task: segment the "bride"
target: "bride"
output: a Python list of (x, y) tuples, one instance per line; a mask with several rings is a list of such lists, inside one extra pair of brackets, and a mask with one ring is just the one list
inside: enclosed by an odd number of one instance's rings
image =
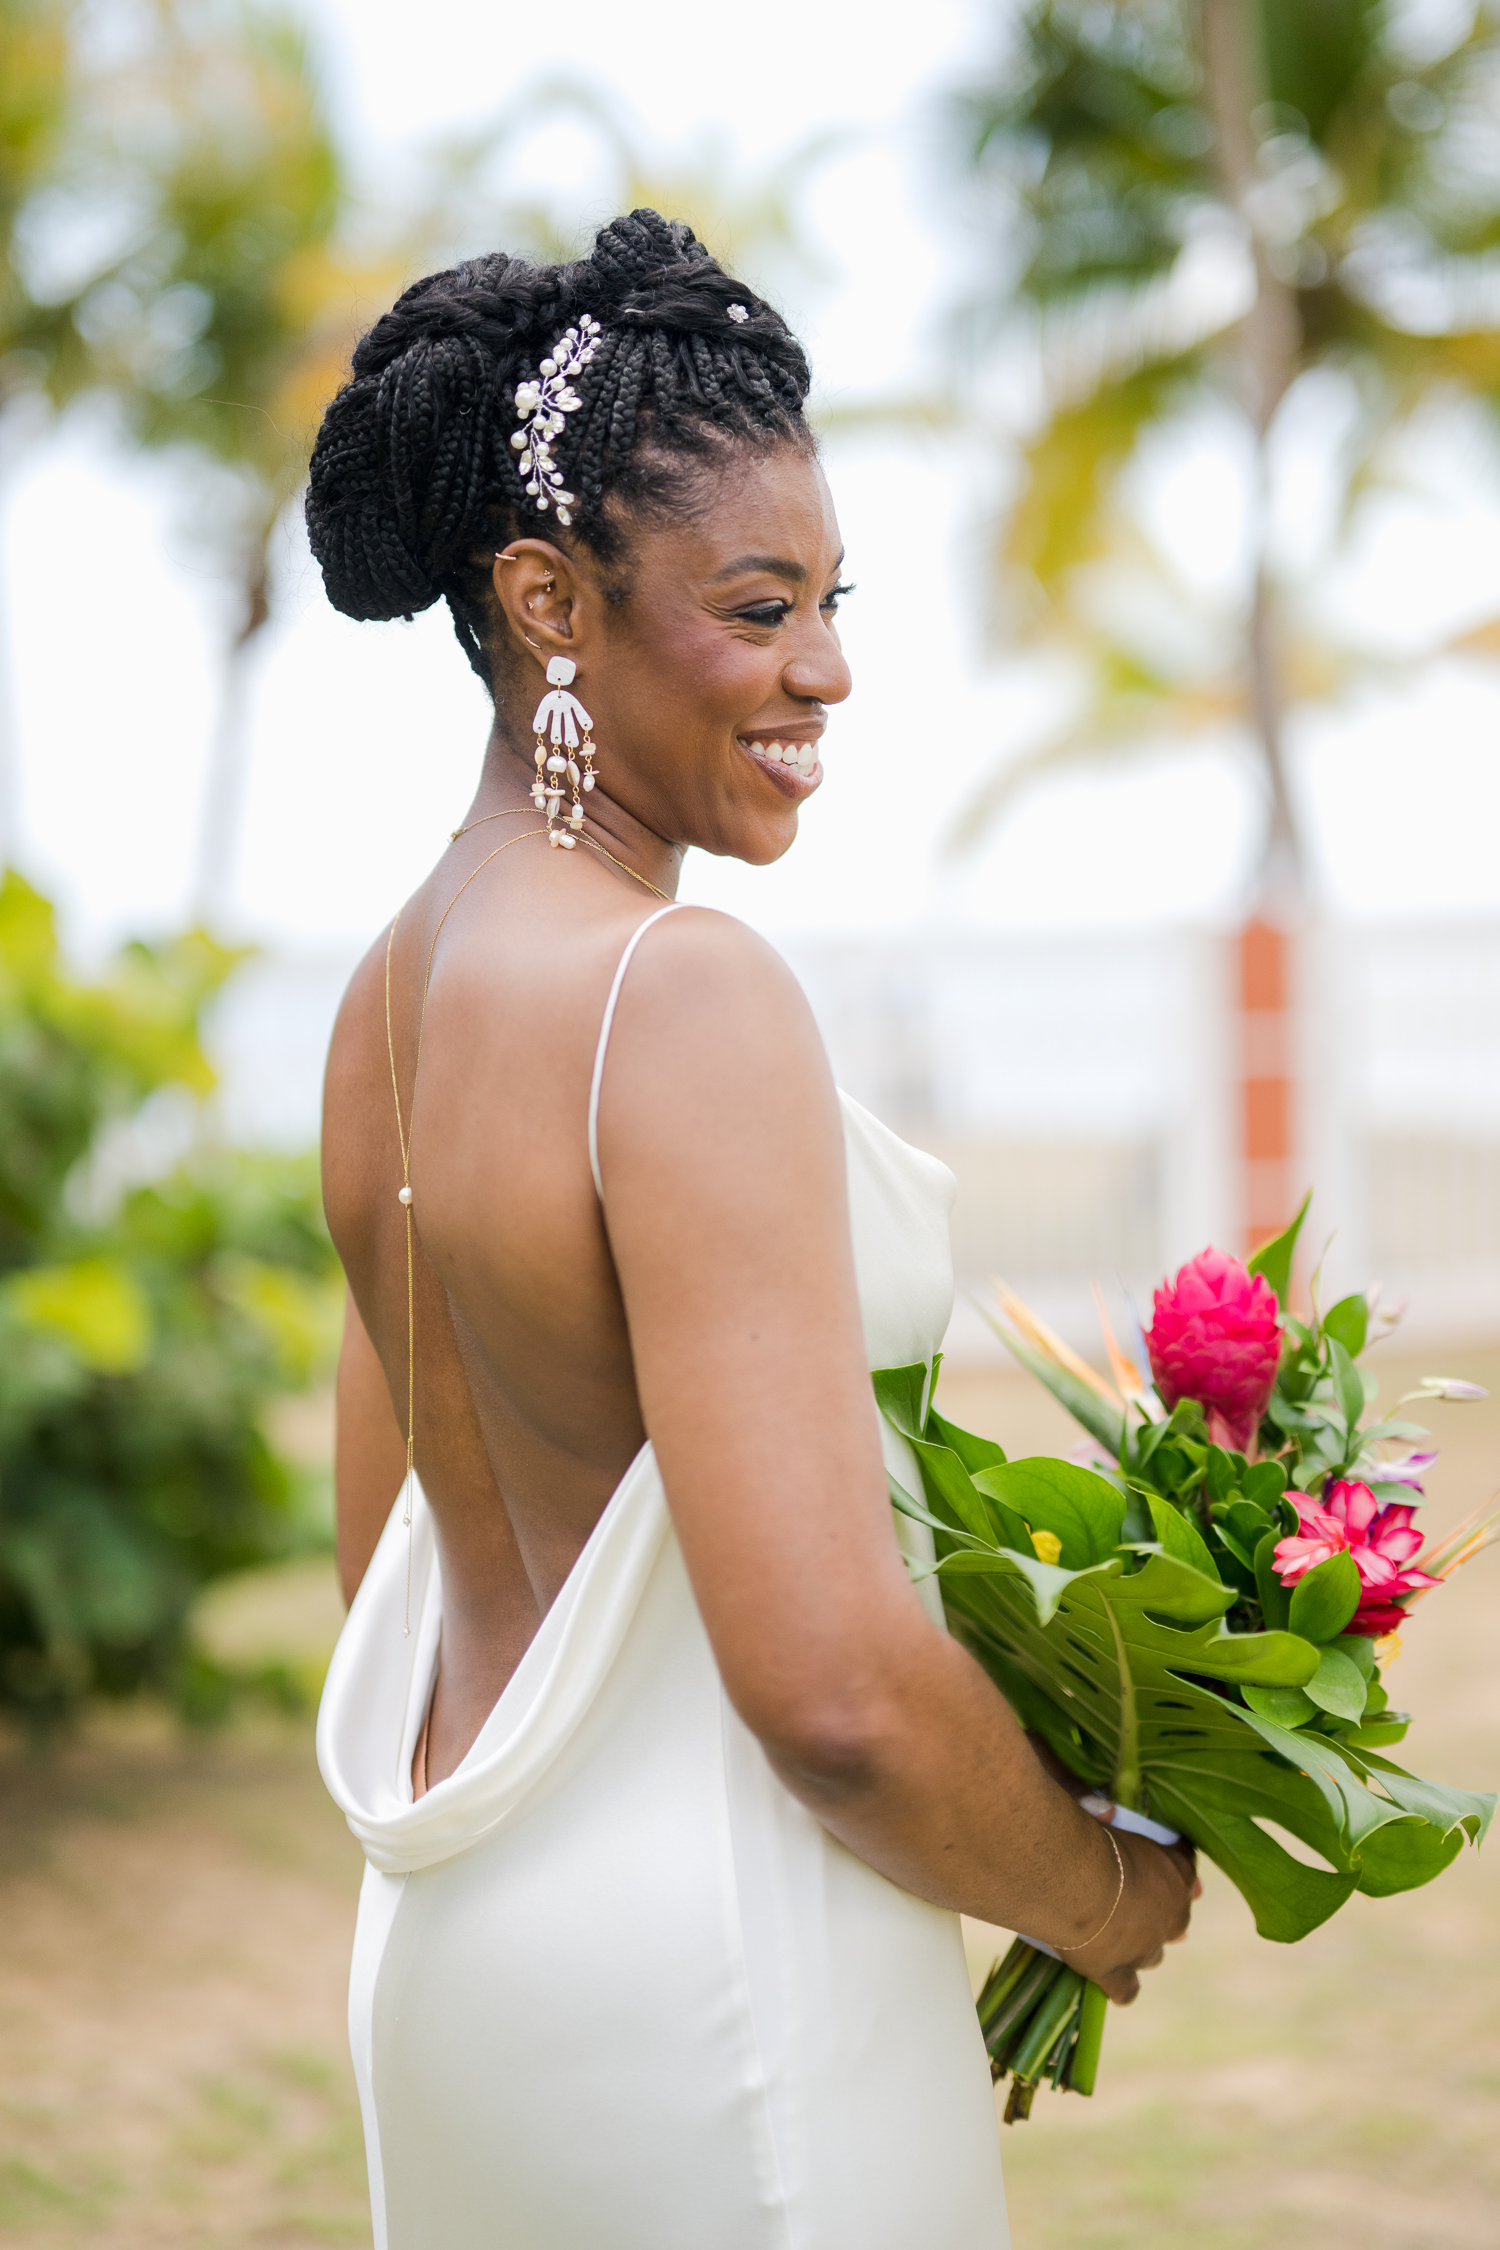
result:
[[(540, 269), (496, 253), (416, 283), (363, 339), (315, 449), (307, 518), (331, 602), (355, 619), (406, 617), (442, 596), (496, 715), (466, 821), (350, 983), (329, 1054), (324, 1144), (327, 1213), (351, 1286), (339, 1382), (339, 1549), (349, 1609), (318, 1723), (321, 1770), (366, 1854), (349, 2008), (379, 2245), (425, 2250), (994, 2250), (1007, 2241), (994, 2105), (959, 1939), (959, 1911), (1044, 1938), (1123, 2002), (1189, 1915), (1188, 1858), (1097, 1825), (1042, 1768), (1006, 1704), (908, 1577), (885, 1475), (920, 1481), (873, 1406), (869, 1369), (933, 1358), (950, 1315), (949, 1174), (836, 1092), (808, 1007), (778, 956), (731, 918), (671, 904), (688, 846), (764, 865), (787, 851), (818, 783), (826, 713), (851, 687), (835, 624), (842, 557), (832, 502), (803, 413), (809, 370), (784, 322), (678, 226), (644, 209), (603, 228), (587, 260)], [(917, 642), (927, 593), (907, 562)]]

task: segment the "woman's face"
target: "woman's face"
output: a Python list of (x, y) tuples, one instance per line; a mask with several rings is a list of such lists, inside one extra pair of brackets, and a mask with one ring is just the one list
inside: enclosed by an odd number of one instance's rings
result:
[(566, 652), (579, 667), (573, 689), (592, 715), (601, 793), (667, 841), (762, 865), (780, 857), (795, 839), (799, 808), (822, 783), (818, 751), (828, 706), (846, 697), (852, 684), (835, 623), (842, 549), (831, 494), (817, 460), (788, 443), (761, 454), (744, 448), (714, 479), (711, 504), (691, 522), (631, 528), (627, 599), (606, 600), (597, 570), (535, 540), (512, 542), (515, 565), (495, 565), (497, 590), (513, 622), (536, 643), (516, 703), (534, 687), (540, 696), (547, 657)]

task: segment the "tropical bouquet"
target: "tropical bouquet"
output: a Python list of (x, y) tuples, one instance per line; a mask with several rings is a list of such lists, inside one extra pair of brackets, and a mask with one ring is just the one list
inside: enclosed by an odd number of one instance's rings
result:
[[(1120, 1348), (1099, 1305), (1112, 1380), (1102, 1378), (1002, 1287), (1003, 1340), (1087, 1433), (1084, 1459), (1008, 1459), (999, 1445), (950, 1424), (931, 1404), (933, 1373), (921, 1365), (877, 1372), (877, 1399), (920, 1463), (921, 1497), (892, 1482), (893, 1505), (932, 1530), (937, 1574), (949, 1622), (1098, 1815), (1167, 1839), (1184, 1835), (1238, 1886), (1264, 1938), (1294, 1943), (1329, 1918), (1356, 1891), (1383, 1897), (1428, 1883), (1489, 1826), (1495, 1798), (1420, 1779), (1389, 1758), (1410, 1720), (1391, 1706), (1382, 1677), (1413, 1605), (1498, 1534), (1494, 1504), (1428, 1549), (1414, 1520), (1434, 1453), (1426, 1430), (1398, 1413), (1414, 1401), (1483, 1397), (1479, 1386), (1432, 1376), (1382, 1419), (1360, 1355), (1389, 1325), (1363, 1293), (1295, 1319), (1286, 1304), (1304, 1206), (1291, 1226), (1244, 1264), (1210, 1248), (1159, 1289), (1136, 1358)], [(1006, 2121), (1027, 2116), (1038, 2083), (1092, 2093), (1105, 2019), (1105, 1995), (1041, 1946), (1019, 1937), (981, 1989), (978, 2011), (996, 2081), (1011, 2073)], [(1294, 1857), (1272, 1831), (1300, 1840), (1320, 1864)]]

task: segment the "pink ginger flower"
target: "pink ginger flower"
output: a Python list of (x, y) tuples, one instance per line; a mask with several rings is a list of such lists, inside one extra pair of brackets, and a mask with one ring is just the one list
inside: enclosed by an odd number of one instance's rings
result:
[(1274, 1567), (1282, 1585), (1290, 1587), (1314, 1567), (1339, 1552), (1351, 1553), (1359, 1573), (1361, 1589), (1359, 1604), (1345, 1631), (1376, 1639), (1394, 1630), (1405, 1620), (1404, 1598), (1441, 1582), (1428, 1572), (1409, 1566), (1422, 1544), (1422, 1535), (1413, 1527), (1414, 1505), (1380, 1503), (1364, 1482), (1344, 1480), (1329, 1486), (1320, 1500), (1292, 1491), (1287, 1496), (1296, 1504), (1302, 1531), (1281, 1541), (1274, 1550)]
[(1249, 1452), (1275, 1382), (1282, 1341), (1279, 1307), (1271, 1286), (1233, 1258), (1210, 1247), (1182, 1267), (1173, 1282), (1155, 1290), (1153, 1324), (1144, 1336), (1157, 1389), (1169, 1410), (1185, 1397), (1203, 1405), (1211, 1439), (1226, 1449)]

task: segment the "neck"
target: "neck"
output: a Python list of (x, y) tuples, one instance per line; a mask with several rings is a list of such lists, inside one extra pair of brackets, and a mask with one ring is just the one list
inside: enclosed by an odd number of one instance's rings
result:
[[(584, 834), (669, 897), (675, 895), (686, 849), (658, 835), (612, 795), (603, 775), (585, 800)], [(534, 743), (529, 735), (522, 747), (502, 732), (498, 718), (491, 732), (477, 789), (464, 819), (464, 826), (498, 812), (530, 806), (530, 790), (534, 772)]]

